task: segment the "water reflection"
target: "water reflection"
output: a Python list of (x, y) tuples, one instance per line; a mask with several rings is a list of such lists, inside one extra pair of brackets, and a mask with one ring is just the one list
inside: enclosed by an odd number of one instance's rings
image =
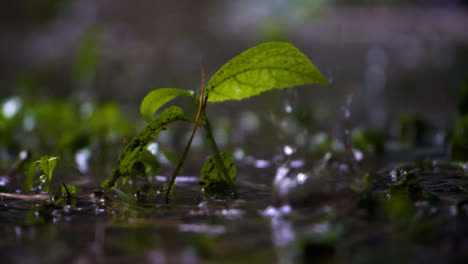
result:
[(184, 232), (204, 233), (207, 234), (218, 235), (222, 234), (226, 232), (226, 228), (224, 226), (220, 225), (216, 225), (198, 224), (180, 224), (179, 227), (179, 231)]

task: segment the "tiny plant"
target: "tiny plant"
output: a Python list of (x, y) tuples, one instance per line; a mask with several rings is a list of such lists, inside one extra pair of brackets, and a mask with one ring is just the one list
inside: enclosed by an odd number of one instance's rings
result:
[[(47, 156), (43, 156), (38, 160), (31, 163), (29, 167), (25, 182), (25, 191), (29, 192), (33, 187), (37, 186), (41, 186), (41, 189), (45, 192), (50, 192), (50, 183), (57, 163), (58, 157)], [(38, 177), (36, 177), (36, 172), (38, 166), (42, 174)]]
[[(102, 185), (107, 189), (114, 187), (120, 178), (124, 183), (129, 177), (135, 177), (140, 158), (148, 146), (167, 125), (175, 121), (181, 120), (193, 122), (194, 125), (191, 136), (181, 157), (170, 179), (165, 196), (167, 202), (176, 178), (186, 158), (194, 136), (199, 126), (203, 126), (214, 155), (207, 160), (201, 169), (201, 179), (206, 191), (217, 193), (235, 192), (236, 169), (230, 152), (219, 152), (206, 111), (206, 104), (231, 100), (242, 100), (273, 89), (280, 89), (308, 84), (317, 84), (328, 85), (328, 81), (304, 54), (291, 44), (283, 42), (268, 42), (256, 46), (247, 50), (229, 61), (214, 74), (205, 86), (204, 79), (204, 70), (202, 66), (202, 82), (200, 94), (183, 89), (169, 88), (156, 89), (148, 94), (143, 100), (140, 109), (141, 113), (148, 123), (125, 147), (116, 164), (109, 179)], [(172, 106), (153, 118), (154, 113), (165, 104), (178, 96), (192, 97), (198, 105), (198, 112), (194, 119), (185, 117), (180, 107)]]

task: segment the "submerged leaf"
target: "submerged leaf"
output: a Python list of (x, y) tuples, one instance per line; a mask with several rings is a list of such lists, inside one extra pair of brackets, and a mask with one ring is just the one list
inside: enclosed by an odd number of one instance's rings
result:
[[(219, 187), (223, 188), (225, 187), (229, 187), (230, 183), (226, 181), (224, 175), (223, 170), (217, 161), (215, 156), (212, 156), (205, 162), (201, 170), (201, 181), (205, 189), (207, 188), (212, 190), (215, 188), (219, 189)], [(231, 182), (235, 182), (237, 170), (231, 152), (221, 152), (220, 155), (224, 165), (228, 172)]]
[(165, 104), (173, 99), (178, 96), (187, 96), (189, 97), (193, 95), (192, 91), (174, 88), (163, 88), (154, 90), (146, 95), (142, 102), (140, 107), (140, 111), (145, 120), (148, 122), (152, 119), (153, 114), (161, 107)]
[(239, 100), (253, 96), (276, 88), (279, 89), (307, 84), (318, 84), (329, 85), (328, 81), (304, 54), (291, 44), (283, 42), (268, 42), (256, 46), (242, 53), (225, 64), (210, 80), (207, 85), (208, 102), (218, 102), (228, 100)]
[(167, 125), (175, 121), (185, 119), (184, 115), (181, 109), (178, 107), (173, 106), (165, 110), (159, 115), (148, 123), (130, 142), (126, 147), (113, 169), (111, 176), (107, 182), (103, 183), (103, 186), (107, 188), (113, 188), (118, 179), (122, 177), (125, 181), (130, 176), (134, 176), (134, 166), (139, 160), (142, 151), (146, 151), (147, 146), (165, 129)]

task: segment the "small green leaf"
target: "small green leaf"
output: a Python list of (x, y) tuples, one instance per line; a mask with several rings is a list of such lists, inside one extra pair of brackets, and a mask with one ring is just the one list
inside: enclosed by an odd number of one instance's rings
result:
[(51, 181), (54, 170), (55, 170), (56, 164), (58, 157), (44, 156), (37, 162), (39, 163), (39, 167), (41, 170), (46, 176), (46, 181)]
[[(206, 189), (206, 187), (214, 186), (220, 184), (229, 184), (224, 178), (223, 169), (219, 165), (217, 161), (215, 156), (212, 156), (205, 162), (201, 170), (201, 181)], [(222, 159), (223, 163), (225, 167), (228, 171), (231, 182), (235, 182), (236, 175), (237, 171), (231, 152), (221, 152), (220, 155)]]
[(101, 185), (108, 189), (114, 187), (117, 181), (121, 176), (124, 181), (129, 177), (134, 176), (134, 164), (139, 161), (141, 152), (147, 150), (147, 146), (166, 128), (166, 126), (175, 121), (185, 119), (183, 112), (179, 107), (173, 106), (166, 109), (159, 115), (148, 123), (130, 142), (126, 147), (113, 169), (110, 179)]
[(29, 166), (24, 185), (25, 191), (28, 192), (32, 189), (33, 185), (33, 181), (35, 176), (36, 171), (37, 161), (33, 161), (35, 162), (31, 162)]
[(62, 184), (60, 187), (60, 188), (62, 195), (66, 196), (67, 195), (71, 195), (73, 197), (75, 196), (77, 192), (81, 191), (82, 190), (73, 185), (67, 184)]
[(219, 102), (227, 100), (239, 100), (253, 96), (276, 88), (280, 89), (308, 84), (318, 84), (329, 85), (327, 80), (305, 55), (292, 45), (284, 42), (267, 42), (249, 49), (226, 63), (210, 80), (207, 85), (208, 102)]
[(145, 120), (148, 122), (152, 119), (153, 114), (161, 107), (165, 104), (173, 99), (178, 96), (185, 96), (190, 97), (194, 94), (192, 91), (180, 89), (172, 88), (162, 88), (154, 90), (146, 95), (142, 102), (140, 107), (140, 111)]

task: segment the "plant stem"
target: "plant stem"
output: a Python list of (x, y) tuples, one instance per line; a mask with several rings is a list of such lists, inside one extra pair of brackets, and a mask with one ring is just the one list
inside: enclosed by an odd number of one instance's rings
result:
[(199, 107), (192, 133), (190, 138), (181, 157), (178, 162), (176, 167), (172, 175), (169, 183), (168, 188), (166, 191), (165, 198), (166, 203), (170, 202), (169, 201), (169, 197), (174, 184), (176, 178), (181, 169), (186, 158), (189, 150), (191, 146), (192, 142), (197, 130), (199, 122), (205, 107), (205, 98), (204, 93), (205, 89), (204, 84), (204, 77), (205, 75), (203, 65), (201, 65), (201, 77), (202, 81), (201, 88), (201, 92), (199, 102)]
[(214, 153), (215, 157), (216, 160), (223, 173), (224, 179), (227, 184), (228, 182), (230, 186), (233, 186), (234, 184), (229, 175), (229, 173), (225, 166), (223, 161), (218, 147), (214, 138), (214, 135), (212, 131), (211, 125), (207, 117), (206, 112), (203, 112), (203, 126), (206, 132), (207, 136), (207, 138)]

